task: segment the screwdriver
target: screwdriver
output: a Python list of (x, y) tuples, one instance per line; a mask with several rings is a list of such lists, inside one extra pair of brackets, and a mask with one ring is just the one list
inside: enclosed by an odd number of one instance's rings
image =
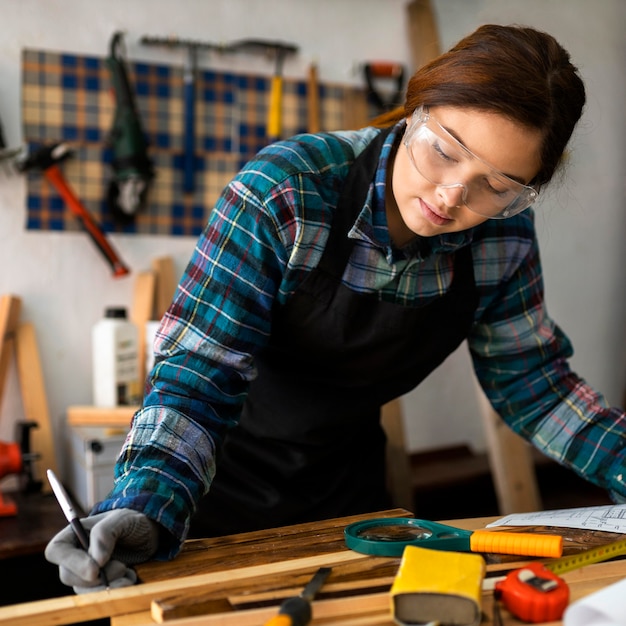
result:
[(312, 616), (311, 603), (314, 598), (324, 583), (331, 571), (331, 567), (321, 567), (307, 584), (299, 595), (287, 599), (281, 604), (278, 615), (266, 622), (265, 626), (306, 626), (311, 620)]

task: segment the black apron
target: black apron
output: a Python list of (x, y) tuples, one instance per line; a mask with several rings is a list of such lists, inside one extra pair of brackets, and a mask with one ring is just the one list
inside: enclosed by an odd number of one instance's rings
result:
[(453, 283), (447, 294), (418, 309), (378, 300), (376, 294), (359, 294), (342, 285), (341, 279), (354, 243), (346, 236), (359, 214), (374, 176), (386, 132), (381, 132), (355, 162), (346, 180), (322, 259), (285, 305), (275, 308), (269, 345), (256, 359), (258, 376), (251, 384), (239, 425), (229, 431), (218, 459), (216, 477), (192, 521), (191, 536), (216, 536), (379, 510), (389, 506), (385, 486), (385, 436), (380, 424), (380, 406), (414, 388), (467, 338), (477, 304), (471, 250), (467, 245), (455, 254)]

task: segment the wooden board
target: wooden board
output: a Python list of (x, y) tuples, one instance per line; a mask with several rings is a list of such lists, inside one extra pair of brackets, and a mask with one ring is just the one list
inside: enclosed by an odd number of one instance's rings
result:
[(177, 286), (177, 279), (172, 257), (161, 257), (152, 260), (152, 268), (154, 272), (156, 281), (155, 286), (154, 313), (153, 319), (161, 319), (171, 303)]
[(409, 32), (409, 41), (412, 50), (414, 69), (416, 70), (427, 62), (441, 53), (441, 49), (437, 26), (435, 13), (433, 9), (431, 0), (413, 0), (407, 5)]
[(208, 586), (218, 586), (246, 580), (253, 580), (282, 573), (289, 578), (296, 574), (306, 573), (310, 576), (321, 566), (336, 566), (343, 563), (371, 560), (371, 557), (345, 550), (338, 553), (324, 554), (268, 564), (230, 569), (204, 574), (185, 576), (177, 578), (87, 594), (67, 596), (36, 602), (18, 604), (0, 608), (0, 625), (13, 626), (49, 626), (67, 624), (148, 610), (153, 598), (170, 594), (183, 590), (192, 592), (205, 590)]
[(67, 423), (72, 426), (111, 427), (129, 429), (133, 415), (139, 409), (138, 405), (121, 406), (113, 407), (101, 407), (76, 405), (68, 407), (67, 412)]
[(479, 391), (479, 402), (481, 406), (483, 424), (487, 441), (487, 450), (498, 503), (498, 508), (501, 515), (505, 515), (513, 513), (537, 511), (542, 509), (541, 496), (537, 481), (531, 445), (512, 431), (491, 406), (483, 392)]
[(345, 550), (343, 530), (347, 524), (377, 517), (413, 517), (412, 513), (402, 509), (393, 509), (385, 511), (326, 520), (214, 538), (188, 540), (175, 560), (158, 562), (154, 561), (135, 566), (141, 582), (150, 582), (170, 579), (192, 574), (222, 571), (226, 563), (230, 567), (240, 567), (260, 562), (269, 564), (309, 556), (313, 554), (330, 554)]
[(18, 373), (22, 399), (26, 420), (36, 422), (39, 426), (32, 431), (32, 450), (40, 457), (35, 461), (36, 473), (36, 478), (42, 481), (42, 491), (48, 494), (51, 490), (49, 483), (45, 478), (46, 469), (51, 469), (58, 474), (59, 472), (44, 381), (35, 329), (32, 323), (25, 322), (18, 325), (16, 341)]
[[(395, 623), (392, 617), (388, 591), (369, 592), (365, 592), (332, 599), (324, 599), (321, 595), (313, 604), (313, 625), (317, 623), (338, 626), (391, 626)], [(617, 561), (595, 564), (563, 575), (570, 588), (572, 603), (607, 586), (623, 580), (626, 572), (626, 565), (624, 561)], [(168, 626), (259, 626), (277, 614), (278, 602), (274, 606), (235, 610), (228, 610), (217, 613), (194, 616), (167, 621)], [(482, 626), (493, 625), (493, 595), (490, 591), (483, 593), (482, 601), (483, 618), (481, 622)], [(151, 617), (144, 613), (131, 623), (137, 626), (148, 626), (161, 622), (153, 611)], [(520, 624), (505, 609), (501, 608), (504, 624)], [(113, 626), (121, 626), (127, 622), (115, 622)], [(556, 626), (562, 622), (550, 622), (550, 626)]]
[[(264, 576), (257, 579), (247, 579), (240, 582), (228, 582), (221, 586), (214, 585), (202, 593), (197, 590), (168, 595), (154, 598), (151, 607), (152, 618), (157, 622), (162, 623), (180, 618), (198, 615), (208, 615), (233, 611), (238, 613), (268, 606), (275, 607), (287, 598), (298, 595), (315, 572), (308, 571), (299, 573), (293, 573), (287, 578), (282, 574)], [(318, 599), (326, 599), (378, 593), (388, 593), (397, 571), (399, 560), (369, 557), (369, 559), (335, 565), (322, 590), (318, 595)]]
[(21, 308), (21, 300), (15, 296), (8, 294), (0, 297), (0, 407), (2, 403), (4, 387), (9, 366), (13, 358), (15, 347), (15, 334), (17, 330)]
[(146, 375), (146, 326), (147, 322), (155, 319), (156, 276), (154, 271), (146, 271), (138, 273), (135, 280), (130, 319), (138, 327), (138, 352), (139, 374), (142, 385)]

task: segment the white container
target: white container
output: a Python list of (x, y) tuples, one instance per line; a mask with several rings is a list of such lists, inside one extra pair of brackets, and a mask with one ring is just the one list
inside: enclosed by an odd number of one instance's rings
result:
[(154, 365), (155, 360), (154, 355), (154, 344), (157, 331), (160, 325), (160, 320), (153, 320), (145, 322), (145, 368), (146, 374), (150, 373)]
[(98, 502), (106, 498), (113, 486), (114, 478), (114, 465), (123, 445), (127, 431), (114, 431), (101, 427), (82, 427), (76, 426), (70, 428), (70, 472), (68, 485), (76, 502), (86, 514)]
[(95, 324), (92, 330), (93, 392), (94, 405), (100, 407), (110, 407), (139, 404), (141, 393), (138, 346), (138, 328), (126, 317), (126, 309), (120, 307), (106, 309), (104, 318)]

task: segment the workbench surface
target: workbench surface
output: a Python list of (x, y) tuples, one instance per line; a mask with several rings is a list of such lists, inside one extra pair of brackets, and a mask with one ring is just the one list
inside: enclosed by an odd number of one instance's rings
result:
[[(332, 566), (332, 573), (313, 605), (313, 626), (317, 623), (327, 626), (395, 626), (389, 611), (389, 589), (397, 571), (399, 559), (361, 555), (346, 549), (343, 540), (343, 528), (352, 522), (373, 517), (411, 516), (405, 511), (397, 509), (374, 514), (337, 519), (219, 538), (188, 541), (180, 555), (171, 562), (153, 562), (136, 567), (142, 584), (128, 588), (12, 606), (0, 610), (0, 624), (39, 626), (66, 624), (107, 616), (111, 616), (111, 626), (145, 626), (161, 622), (176, 626), (260, 626), (277, 613), (278, 606), (285, 597), (297, 594), (320, 566)], [(562, 576), (569, 583), (572, 602), (626, 577), (626, 560), (590, 565)], [(525, 528), (520, 530), (564, 535), (564, 556), (624, 537), (611, 533), (565, 529)], [(487, 555), (487, 576), (498, 575), (525, 562), (516, 557)], [(482, 528), (495, 518), (476, 518), (444, 522), (471, 530)], [(492, 593), (483, 594), (483, 625), (492, 625)], [(504, 625), (522, 624), (502, 608)], [(556, 626), (561, 622), (551, 622), (549, 626)]]

